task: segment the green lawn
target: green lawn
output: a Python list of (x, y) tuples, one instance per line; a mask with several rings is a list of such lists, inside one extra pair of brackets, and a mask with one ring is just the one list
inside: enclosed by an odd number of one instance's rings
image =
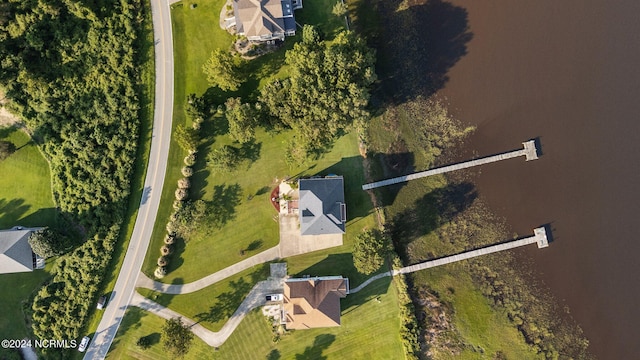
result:
[(484, 355), (490, 358), (498, 351), (502, 351), (507, 359), (541, 359), (545, 357), (536, 354), (531, 347), (526, 344), (523, 337), (510, 322), (504, 312), (496, 310), (474, 285), (468, 273), (455, 263), (441, 267), (427, 270), (414, 274), (413, 277), (416, 283), (427, 283), (439, 294), (442, 301), (452, 304), (455, 311), (453, 317), (455, 326), (467, 345), (463, 352), (455, 356), (445, 353), (439, 354), (438, 358), (447, 359), (476, 359)]
[(227, 320), (242, 302), (246, 296), (258, 281), (266, 280), (269, 275), (269, 264), (263, 264), (246, 270), (223, 281), (193, 293), (180, 295), (161, 294), (151, 290), (141, 288), (136, 290), (142, 295), (187, 317), (199, 321), (200, 325), (212, 331), (219, 331)]
[[(192, 348), (184, 359), (218, 358), (223, 359), (357, 359), (403, 359), (403, 351), (399, 338), (399, 311), (395, 287), (390, 285), (390, 278), (376, 282), (357, 294), (348, 295), (345, 299), (341, 300), (342, 314), (340, 327), (293, 331), (282, 337), (279, 343), (272, 342), (272, 334), (269, 326), (259, 310), (250, 313), (226, 342), (217, 350), (210, 347), (196, 337)], [(110, 359), (167, 359), (171, 358), (162, 350), (162, 343), (160, 335), (164, 319), (135, 308), (129, 308), (108, 357)], [(149, 335), (155, 343), (150, 349), (142, 350), (134, 345), (139, 337)]]
[[(54, 225), (56, 220), (56, 212), (51, 191), (49, 166), (37, 147), (27, 134), (15, 128), (0, 128), (0, 140), (9, 140), (19, 149), (6, 159), (0, 162), (0, 220), (0, 229), (7, 229), (17, 225), (30, 226), (47, 226)], [(6, 274), (0, 275), (0, 289), (11, 290), (0, 292), (0, 303), (3, 307), (2, 314), (0, 318), (0, 339), (18, 339), (28, 336), (29, 332), (23, 311), (23, 305), (30, 306), (28, 300), (33, 293), (49, 275), (53, 262), (49, 261), (45, 269), (28, 273)], [(0, 358), (7, 354), (6, 350), (0, 348)]]
[(36, 145), (26, 133), (14, 127), (0, 128), (0, 139), (12, 142), (18, 150), (0, 163), (0, 213), (0, 229), (10, 228), (16, 225), (31, 226), (45, 226), (55, 224), (56, 212), (52, 194), (49, 165), (40, 152)]

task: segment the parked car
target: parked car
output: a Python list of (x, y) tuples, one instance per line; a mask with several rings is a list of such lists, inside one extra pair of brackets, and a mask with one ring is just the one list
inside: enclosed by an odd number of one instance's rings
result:
[(107, 299), (107, 297), (103, 295), (103, 296), (100, 297), (98, 302), (97, 305), (97, 309), (99, 310), (103, 309), (106, 305)]
[(83, 337), (78, 347), (78, 351), (80, 352), (84, 352), (86, 349), (89, 343), (90, 339), (88, 336), (84, 336), (86, 337)]
[(279, 301), (283, 300), (283, 295), (281, 294), (269, 294), (271, 295), (267, 295), (266, 298), (267, 301)]

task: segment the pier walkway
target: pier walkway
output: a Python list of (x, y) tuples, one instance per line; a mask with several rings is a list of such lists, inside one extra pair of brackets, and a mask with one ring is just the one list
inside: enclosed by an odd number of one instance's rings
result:
[(356, 293), (374, 281), (384, 277), (392, 276), (396, 276), (400, 274), (406, 274), (455, 262), (515, 248), (535, 243), (537, 243), (538, 248), (543, 248), (548, 246), (548, 239), (545, 227), (534, 228), (534, 235), (526, 238), (511, 241), (489, 246), (482, 248), (432, 260), (427, 261), (376, 275), (366, 281), (354, 289), (350, 289), (349, 293)]
[(523, 149), (508, 152), (468, 161), (460, 163), (437, 168), (399, 177), (383, 180), (363, 185), (361, 189), (367, 190), (399, 183), (430, 176), (458, 170), (490, 163), (513, 158), (521, 156), (525, 156), (526, 161), (534, 160), (538, 159), (535, 140), (531, 140), (523, 143)]

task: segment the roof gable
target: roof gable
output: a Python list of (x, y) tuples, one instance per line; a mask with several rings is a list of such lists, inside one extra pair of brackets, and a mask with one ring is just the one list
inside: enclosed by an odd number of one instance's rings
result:
[(348, 279), (340, 277), (326, 277), (328, 278), (298, 279), (290, 279), (285, 282), (284, 289), (284, 305), (288, 329), (299, 329), (338, 326), (340, 325), (340, 298), (344, 298), (347, 295)]
[(243, 34), (248, 37), (259, 36), (263, 36), (280, 33), (287, 31), (295, 30), (295, 26), (291, 29), (289, 23), (285, 22), (284, 18), (293, 16), (292, 9), (291, 0), (234, 0), (234, 10), (238, 32)]
[(333, 176), (332, 177), (305, 179), (299, 179), (299, 215), (301, 234), (306, 235), (339, 234), (345, 232), (346, 212), (346, 206), (344, 200), (344, 184), (342, 176)]
[(28, 241), (31, 230), (4, 230), (0, 232), (0, 273), (5, 273), (28, 272), (33, 270), (33, 253)]

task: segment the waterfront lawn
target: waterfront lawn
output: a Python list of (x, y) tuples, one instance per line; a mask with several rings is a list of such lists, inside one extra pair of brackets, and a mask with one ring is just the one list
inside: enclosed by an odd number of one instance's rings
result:
[(459, 354), (455, 355), (444, 353), (438, 354), (438, 359), (476, 359), (484, 354), (491, 357), (499, 351), (503, 353), (507, 359), (544, 359), (543, 355), (535, 353), (533, 349), (526, 343), (523, 337), (508, 319), (505, 312), (494, 308), (490, 303), (474, 285), (467, 271), (459, 264), (449, 264), (444, 266), (419, 272), (412, 275), (414, 282), (418, 284), (428, 284), (434, 291), (438, 293), (441, 301), (452, 305), (455, 310), (453, 317), (455, 327), (465, 342), (464, 350)]
[(351, 294), (341, 301), (341, 327), (290, 331), (277, 344), (272, 341), (273, 336), (270, 326), (259, 311), (255, 311), (246, 317), (229, 339), (219, 349), (220, 358), (233, 360), (238, 359), (321, 359), (396, 359), (404, 357), (399, 335), (400, 330), (399, 309), (395, 287), (390, 282), (390, 278), (375, 282), (357, 294)]

